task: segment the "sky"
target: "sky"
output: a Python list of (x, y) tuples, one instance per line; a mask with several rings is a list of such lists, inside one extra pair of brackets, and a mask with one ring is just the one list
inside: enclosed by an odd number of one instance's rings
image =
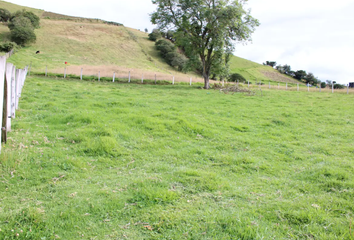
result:
[[(236, 43), (235, 55), (261, 64), (266, 61), (276, 61), (278, 65), (290, 65), (292, 70), (304, 70), (312, 73), (322, 81), (329, 80), (344, 84), (354, 81), (354, 27), (354, 0), (339, 0), (335, 1), (323, 0), (274, 0), (270, 1), (262, 0), (248, 0), (246, 7), (251, 9), (251, 15), (259, 20), (261, 24), (253, 34), (251, 43)], [(149, 33), (154, 27), (150, 22), (150, 14), (155, 10), (155, 6), (148, 0), (84, 0), (63, 0), (59, 1), (41, 0), (7, 0), (8, 2), (72, 16), (95, 18), (122, 23), (126, 26), (142, 30), (148, 27)]]

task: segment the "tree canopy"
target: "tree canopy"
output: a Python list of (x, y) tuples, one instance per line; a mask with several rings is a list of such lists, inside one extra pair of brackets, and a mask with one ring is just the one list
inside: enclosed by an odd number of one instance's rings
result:
[(222, 60), (227, 53), (232, 52), (236, 41), (247, 41), (251, 39), (251, 35), (259, 24), (258, 20), (254, 18), (250, 15), (250, 11), (243, 8), (248, 0), (152, 0), (153, 4), (157, 5), (157, 9), (151, 16), (151, 20), (153, 24), (157, 24), (160, 30), (174, 30), (177, 45), (182, 42), (191, 46), (185, 49), (187, 56), (195, 55), (199, 56), (202, 66), (202, 72), (204, 80), (204, 88), (209, 89), (209, 78), (212, 68), (220, 69), (214, 65), (225, 64)]

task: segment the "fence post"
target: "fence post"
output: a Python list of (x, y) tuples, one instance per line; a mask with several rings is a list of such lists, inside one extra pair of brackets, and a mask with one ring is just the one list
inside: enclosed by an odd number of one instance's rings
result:
[(248, 79), (248, 89), (250, 87), (250, 83)]
[(225, 83), (224, 85), (225, 81), (224, 78), (222, 82), (222, 87), (224, 87)]
[(64, 69), (64, 78), (66, 78), (66, 66)]
[(174, 85), (175, 81), (175, 77), (173, 75), (173, 80), (172, 84)]
[(131, 74), (129, 70), (129, 79), (128, 81), (130, 84), (131, 80)]
[(280, 83), (278, 83), (278, 89), (280, 89)]
[(269, 81), (269, 89), (271, 89), (271, 86)]
[(98, 77), (98, 81), (100, 81), (100, 72), (99, 70)]
[[(5, 79), (6, 61), (6, 56), (1, 56), (0, 59), (0, 107), (1, 111), (0, 118), (0, 126), (2, 129), (3, 125), (3, 110), (5, 91), (4, 90)], [(1, 130), (0, 133), (0, 139), (2, 139), (3, 130)], [(1, 150), (1, 143), (0, 145), (0, 152)], [(6, 122), (6, 119), (5, 120)]]
[(15, 118), (16, 101), (16, 67), (14, 66), (12, 71), (11, 82), (11, 118)]
[(288, 83), (286, 81), (286, 91), (288, 88)]
[(10, 63), (7, 63), (6, 68), (6, 74), (7, 90), (7, 94), (8, 98), (7, 101), (7, 123), (6, 128), (9, 133), (11, 130), (12, 105), (12, 77), (14, 65)]
[(48, 73), (47, 67), (46, 65), (45, 77), (46, 76), (47, 78), (47, 71)]
[(190, 87), (192, 84), (192, 78), (190, 78)]
[(297, 83), (297, 91), (299, 91), (299, 83)]
[(16, 73), (15, 86), (15, 110), (19, 109), (18, 108), (19, 94), (19, 87), (20, 79), (19, 81), (20, 75), (20, 69), (16, 69)]
[(334, 93), (334, 84), (332, 80), (332, 93)]
[(347, 94), (349, 94), (349, 84), (347, 84)]
[(80, 79), (81, 81), (83, 78), (83, 68), (81, 68)]
[(309, 91), (309, 83), (307, 84), (308, 88), (308, 93)]
[(113, 78), (113, 84), (115, 81), (115, 73), (114, 71)]
[(157, 83), (157, 78), (155, 73), (155, 86)]
[(143, 83), (144, 77), (143, 73), (142, 76), (141, 83)]

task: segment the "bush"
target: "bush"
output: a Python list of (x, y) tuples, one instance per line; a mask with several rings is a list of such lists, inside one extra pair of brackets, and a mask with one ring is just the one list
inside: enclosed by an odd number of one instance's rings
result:
[(154, 29), (148, 36), (149, 36), (149, 40), (154, 41), (155, 41), (160, 38), (162, 37), (160, 31), (158, 29)]
[(8, 22), (6, 21), (10, 20), (11, 16), (11, 13), (6, 9), (0, 8), (0, 21), (4, 22)]
[(333, 89), (344, 89), (345, 87), (345, 86), (341, 84), (335, 83), (333, 87), (335, 88)]
[(32, 26), (36, 29), (40, 27), (40, 18), (32, 12), (27, 11), (25, 10), (21, 10), (23, 11), (18, 11), (12, 16), (10, 21), (12, 22), (13, 20), (14, 19), (18, 17), (24, 17), (28, 18), (31, 22)]
[(326, 83), (325, 82), (321, 82), (321, 86), (319, 87), (323, 88), (326, 88)]
[(228, 81), (233, 82), (239, 81), (240, 82), (246, 82), (246, 80), (242, 75), (237, 73), (234, 73), (230, 75), (228, 79)]
[(36, 36), (33, 29), (26, 27), (15, 27), (11, 32), (11, 40), (18, 44), (19, 45), (23, 46), (36, 41)]
[(163, 58), (167, 59), (167, 54), (171, 52), (175, 52), (176, 50), (176, 48), (174, 44), (169, 41), (163, 39), (156, 42), (155, 45), (157, 49), (158, 50), (159, 50)]
[(5, 42), (7, 43), (0, 44), (0, 51), (3, 52), (9, 52), (17, 47), (17, 44), (14, 42)]
[(17, 27), (20, 27), (29, 28), (33, 30), (34, 28), (30, 20), (26, 17), (22, 16), (18, 16), (11, 19), (10, 23), (8, 25), (9, 29), (12, 30)]

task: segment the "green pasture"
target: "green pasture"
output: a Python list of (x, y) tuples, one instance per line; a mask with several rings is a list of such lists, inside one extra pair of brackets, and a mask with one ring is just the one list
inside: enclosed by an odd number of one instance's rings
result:
[(354, 165), (353, 160), (354, 112), (352, 95), (340, 94), (279, 91), (263, 89), (262, 93), (255, 89), (255, 95), (241, 93), (225, 94), (215, 90), (204, 90), (197, 86), (179, 85), (127, 84), (34, 77), (28, 77), (7, 144), (3, 146), (0, 158), (0, 239), (218, 239), (354, 239)]

